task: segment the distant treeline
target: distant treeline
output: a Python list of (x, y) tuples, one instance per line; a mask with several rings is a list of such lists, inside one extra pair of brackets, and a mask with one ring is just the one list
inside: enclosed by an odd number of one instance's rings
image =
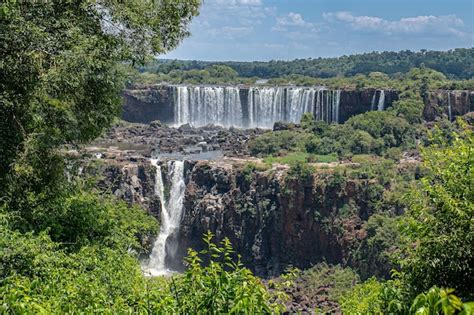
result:
[(432, 51), (422, 50), (418, 53), (407, 50), (398, 52), (376, 52), (346, 56), (335, 58), (298, 59), (291, 61), (282, 61), (274, 60), (266, 62), (223, 62), (168, 60), (156, 60), (140, 71), (168, 73), (174, 70), (202, 70), (214, 65), (227, 65), (236, 71), (240, 77), (276, 78), (294, 74), (320, 78), (327, 78), (339, 76), (353, 76), (357, 74), (368, 74), (372, 72), (382, 72), (389, 75), (408, 72), (414, 67), (425, 66), (440, 72), (450, 79), (470, 79), (474, 77), (474, 48), (460, 48), (448, 51)]

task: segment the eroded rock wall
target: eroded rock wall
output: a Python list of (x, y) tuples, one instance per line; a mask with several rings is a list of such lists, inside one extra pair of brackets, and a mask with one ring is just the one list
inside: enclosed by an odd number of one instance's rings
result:
[[(164, 85), (156, 85), (142, 88), (123, 90), (123, 96), (124, 102), (122, 119), (131, 122), (148, 123), (155, 120), (159, 120), (166, 124), (170, 124), (174, 123), (174, 102), (173, 87)], [(455, 90), (451, 91), (440, 90), (430, 92), (425, 102), (425, 108), (423, 114), (426, 120), (431, 121), (444, 115), (449, 116), (448, 95), (450, 95), (451, 107), (451, 118), (462, 115), (474, 110), (474, 91)], [(339, 122), (343, 123), (352, 116), (366, 112), (370, 110), (372, 106), (374, 93), (380, 93), (373, 89), (366, 89), (362, 90), (341, 90), (339, 110)], [(240, 101), (242, 105), (244, 126), (248, 123), (248, 88), (240, 88)], [(385, 90), (385, 108), (390, 107), (398, 98), (398, 91), (392, 90)], [(375, 100), (378, 100), (378, 94)]]
[[(214, 233), (218, 240), (228, 236), (237, 251), (242, 257), (242, 261), (258, 275), (266, 277), (277, 275), (290, 266), (306, 268), (323, 261), (331, 263), (346, 263), (351, 247), (365, 236), (361, 222), (369, 216), (366, 198), (371, 183), (360, 181), (342, 181), (329, 172), (321, 172), (306, 180), (292, 179), (284, 179), (287, 170), (249, 171), (244, 168), (229, 165), (198, 162), (193, 166), (186, 192), (185, 210), (179, 237), (180, 243), (181, 255), (185, 255), (185, 249), (191, 247), (199, 250), (203, 245), (201, 240), (203, 233), (210, 231)], [(353, 204), (355, 209), (362, 209), (352, 212), (349, 208), (346, 218), (341, 218), (340, 213), (346, 204)]]
[(432, 121), (439, 117), (444, 116), (453, 119), (458, 116), (461, 116), (469, 112), (474, 111), (474, 91), (462, 90), (453, 90), (451, 91), (439, 90), (430, 92), (425, 102), (425, 106), (423, 114), (424, 118), (428, 121)]

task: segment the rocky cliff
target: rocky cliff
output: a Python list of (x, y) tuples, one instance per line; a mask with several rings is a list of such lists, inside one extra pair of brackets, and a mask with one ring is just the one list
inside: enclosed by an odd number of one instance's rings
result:
[[(148, 87), (124, 90), (123, 95), (124, 102), (122, 118), (127, 121), (131, 122), (148, 123), (154, 120), (159, 120), (167, 124), (173, 124), (175, 115), (175, 97), (172, 86), (162, 85), (154, 85)], [(374, 94), (377, 94), (375, 100), (378, 101), (379, 93), (376, 89), (357, 90), (342, 90), (340, 94), (339, 111), (339, 121), (342, 122), (355, 115), (371, 110), (374, 100)], [(242, 107), (242, 112), (244, 125), (248, 124), (249, 106), (248, 101), (249, 87), (239, 87), (239, 100)], [(398, 98), (398, 92), (393, 90), (385, 90), (385, 107), (391, 106)]]
[(435, 120), (436, 117), (445, 116), (452, 120), (456, 117), (474, 111), (474, 91), (460, 90), (445, 91), (445, 90), (431, 91), (425, 101), (425, 106), (423, 114), (425, 119), (429, 121)]
[(197, 162), (192, 168), (186, 193), (185, 211), (180, 232), (180, 249), (202, 247), (201, 236), (206, 231), (211, 231), (220, 239), (227, 236), (242, 257), (242, 261), (258, 275), (266, 277), (277, 275), (290, 266), (306, 268), (323, 261), (336, 264), (348, 262), (350, 250), (366, 236), (361, 224), (373, 212), (368, 204), (367, 195), (373, 190), (369, 181), (345, 180), (330, 170), (322, 170), (308, 179), (292, 178), (287, 175), (287, 167), (278, 167), (263, 171), (247, 166), (218, 163)]
[[(148, 123), (154, 120), (159, 120), (167, 124), (174, 124), (175, 111), (173, 87), (164, 85), (156, 85), (138, 89), (130, 89), (123, 92), (124, 105), (122, 118), (127, 121), (133, 122)], [(454, 119), (454, 117), (466, 114), (467, 112), (474, 111), (474, 91), (455, 90), (451, 91), (439, 90), (430, 92), (425, 101), (424, 117), (427, 121), (431, 121), (438, 117), (445, 115)], [(342, 90), (340, 95), (339, 110), (339, 122), (343, 122), (355, 115), (368, 111), (373, 107), (374, 99), (378, 101), (379, 95), (379, 91), (372, 89), (367, 89), (363, 90)], [(243, 112), (243, 118), (244, 122), (248, 121), (248, 99), (249, 89), (241, 86), (239, 90), (240, 101)], [(394, 101), (398, 100), (398, 92), (394, 90), (385, 90), (385, 108), (391, 106)]]
[(173, 123), (174, 119), (173, 97), (171, 89), (167, 86), (159, 85), (155, 85), (144, 88), (138, 89), (127, 89), (122, 92), (122, 95), (124, 102), (122, 117), (125, 121), (143, 123), (148, 123), (155, 120), (159, 120), (163, 122), (169, 124)]
[[(310, 177), (292, 176), (288, 174), (288, 166), (278, 165), (271, 168), (245, 159), (230, 158), (217, 161), (185, 161), (185, 178), (186, 186), (183, 217), (179, 234), (170, 236), (178, 241), (178, 251), (175, 257), (170, 257), (169, 264), (178, 270), (183, 268), (181, 262), (189, 247), (199, 250), (203, 248), (202, 235), (208, 231), (214, 232), (218, 240), (228, 237), (242, 258), (242, 262), (260, 276), (267, 277), (278, 275), (290, 266), (306, 268), (322, 261), (335, 264), (351, 264), (350, 255), (365, 237), (364, 223), (375, 210), (374, 200), (381, 200), (385, 191), (390, 188), (373, 179), (354, 179), (344, 175), (341, 169), (351, 169), (351, 164), (337, 166), (326, 164)], [(101, 175), (98, 186), (129, 202), (142, 205), (159, 219), (162, 200), (154, 193), (156, 170), (148, 159), (108, 154), (89, 164), (88, 173)], [(166, 163), (162, 162), (165, 186), (171, 185), (166, 176)]]

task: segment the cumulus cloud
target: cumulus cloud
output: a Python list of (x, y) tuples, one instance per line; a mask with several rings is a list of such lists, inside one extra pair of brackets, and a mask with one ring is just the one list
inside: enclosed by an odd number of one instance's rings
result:
[(312, 36), (319, 31), (317, 26), (313, 23), (306, 21), (301, 14), (292, 12), (291, 12), (286, 15), (280, 17), (276, 17), (276, 24), (272, 27), (272, 31), (274, 31), (288, 34), (297, 32), (303, 35)]
[(339, 22), (347, 24), (352, 28), (356, 30), (376, 31), (391, 34), (401, 33), (406, 34), (411, 34), (432, 33), (437, 34), (463, 36), (466, 34), (459, 29), (464, 25), (464, 21), (455, 15), (435, 16), (431, 15), (425, 16), (408, 17), (393, 21), (384, 19), (379, 17), (369, 16), (357, 16), (352, 14), (351, 12), (341, 11), (342, 12), (328, 13), (324, 13), (323, 16), (327, 21), (334, 22)]
[(290, 12), (287, 16), (279, 17), (277, 19), (277, 25), (284, 26), (303, 26), (303, 27), (307, 26), (311, 26), (312, 24), (304, 20), (301, 14)]

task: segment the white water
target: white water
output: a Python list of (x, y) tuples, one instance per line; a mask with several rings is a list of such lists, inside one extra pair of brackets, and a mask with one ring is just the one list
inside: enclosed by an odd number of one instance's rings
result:
[(377, 94), (377, 90), (375, 90), (371, 101), (371, 111), (374, 111), (375, 110), (376, 98)]
[(381, 90), (380, 93), (378, 104), (378, 111), (383, 111), (385, 106), (385, 94), (384, 90)]
[(196, 87), (174, 86), (174, 94), (175, 124), (179, 126), (188, 123), (194, 126), (202, 126), (208, 124), (214, 124), (226, 127), (253, 128), (272, 128), (274, 123), (278, 121), (283, 121), (299, 123), (304, 113), (313, 113), (316, 119), (323, 120), (327, 122), (338, 122), (339, 116), (340, 90), (332, 91), (321, 87), (311, 88), (287, 87), (248, 87), (247, 106), (241, 103), (241, 92), (239, 87), (194, 86)]
[(217, 124), (225, 126), (229, 126), (242, 127), (242, 111), (240, 101), (239, 88), (233, 87), (201, 87), (197, 86), (193, 87), (178, 86), (174, 87), (175, 103), (175, 125), (182, 125), (188, 123), (197, 126), (201, 126), (209, 124)]
[[(152, 159), (151, 164), (155, 166), (156, 170), (155, 187), (154, 186), (155, 194), (159, 196), (161, 203), (161, 224), (159, 234), (155, 242), (148, 262), (143, 268), (146, 275), (157, 276), (168, 274), (174, 272), (166, 267), (167, 244), (169, 236), (179, 230), (180, 223), (182, 216), (185, 187), (184, 176), (184, 161), (172, 161), (168, 162), (169, 173), (171, 180), (171, 188), (168, 202), (165, 201), (164, 187), (161, 168), (156, 159)], [(168, 247), (172, 246), (173, 244), (168, 244)]]

